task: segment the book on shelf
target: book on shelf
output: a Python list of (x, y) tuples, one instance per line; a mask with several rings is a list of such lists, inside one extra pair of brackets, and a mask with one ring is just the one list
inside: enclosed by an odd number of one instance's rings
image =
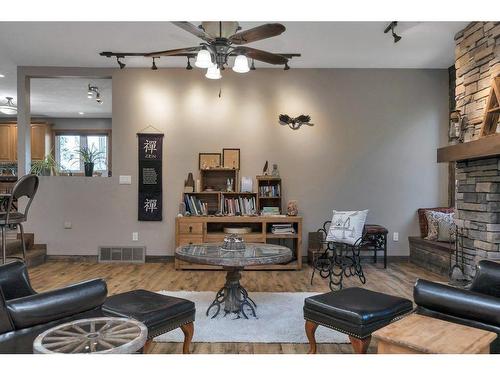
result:
[(255, 197), (243, 197), (235, 197), (231, 198), (223, 197), (221, 199), (221, 205), (223, 213), (229, 215), (255, 215), (257, 210), (256, 209), (257, 205), (256, 204)]
[(259, 189), (259, 196), (264, 197), (280, 197), (280, 185), (273, 185), (271, 186), (260, 186)]
[(273, 224), (271, 228), (271, 232), (274, 234), (294, 234), (296, 233), (294, 228), (292, 224), (290, 223), (285, 223), (281, 224)]
[(208, 204), (205, 202), (203, 202), (199, 199), (191, 195), (186, 194), (185, 197), (185, 204), (187, 209), (190, 213), (192, 215), (208, 215)]
[(261, 215), (264, 216), (273, 216), (280, 215), (280, 208), (278, 207), (268, 207), (266, 206), (262, 208)]

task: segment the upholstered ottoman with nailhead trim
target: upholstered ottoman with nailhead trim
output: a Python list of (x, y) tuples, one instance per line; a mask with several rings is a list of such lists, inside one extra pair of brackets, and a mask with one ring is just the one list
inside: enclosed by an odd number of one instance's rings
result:
[(177, 328), (181, 328), (185, 337), (183, 347), (183, 353), (189, 353), (189, 348), (194, 332), (195, 308), (195, 304), (191, 301), (184, 299), (160, 294), (144, 290), (133, 290), (108, 297), (102, 306), (102, 310), (105, 315), (124, 317), (135, 319), (145, 324), (148, 329), (148, 339), (143, 352), (147, 352), (152, 339), (157, 336)]
[(306, 298), (304, 302), (304, 309), (305, 329), (310, 345), (309, 354), (316, 353), (315, 332), (319, 324), (348, 335), (355, 353), (361, 354), (366, 353), (371, 339), (371, 333), (408, 314), (414, 309), (411, 300), (361, 288), (347, 288), (339, 291), (325, 293)]

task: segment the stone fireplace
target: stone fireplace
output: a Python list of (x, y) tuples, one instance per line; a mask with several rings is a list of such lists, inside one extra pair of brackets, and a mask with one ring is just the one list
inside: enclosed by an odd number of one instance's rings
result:
[(482, 259), (488, 259), (500, 261), (500, 156), (481, 159), (460, 161), (456, 162), (456, 177), (457, 185), (456, 200), (457, 224), (459, 228), (463, 229), (463, 252), (465, 263), (465, 273), (468, 277), (474, 275), (476, 263)]
[(438, 162), (454, 162), (455, 204), (457, 221), (463, 241), (458, 242), (462, 245), (465, 264), (464, 271), (468, 277), (474, 276), (476, 263), (481, 259), (500, 260), (500, 133), (498, 127), (496, 134), (481, 137), (481, 129), (493, 78), (500, 74), (500, 22), (473, 22), (455, 36), (455, 98), (455, 109), (460, 110), (467, 126), (463, 143), (444, 147), (438, 150)]

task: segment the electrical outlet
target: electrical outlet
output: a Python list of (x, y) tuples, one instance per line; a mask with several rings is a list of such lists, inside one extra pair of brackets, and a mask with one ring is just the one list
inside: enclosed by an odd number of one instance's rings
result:
[(399, 234), (398, 232), (394, 232), (393, 235), (393, 241), (397, 241), (395, 242), (399, 241)]
[(65, 221), (64, 224), (64, 229), (71, 229), (72, 227), (72, 223), (69, 221)]
[(132, 240), (134, 241), (138, 241), (139, 237), (138, 232), (133, 232), (132, 235)]

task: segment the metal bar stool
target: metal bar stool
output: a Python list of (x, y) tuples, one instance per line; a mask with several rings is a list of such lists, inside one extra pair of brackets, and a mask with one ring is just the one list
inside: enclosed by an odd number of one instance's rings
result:
[[(8, 200), (7, 207), (5, 212), (0, 212), (0, 226), (2, 238), (1, 251), (2, 249), (2, 264), (6, 264), (6, 229), (10, 226), (16, 226), (20, 229), (23, 258), (22, 260), (26, 262), (26, 248), (24, 236), (24, 229), (22, 223), (27, 221), (27, 217), (30, 206), (37, 191), (39, 183), (38, 176), (30, 174), (24, 176), (17, 181)], [(28, 197), (28, 201), (23, 211), (25, 212), (15, 211), (14, 202), (24, 197)]]

